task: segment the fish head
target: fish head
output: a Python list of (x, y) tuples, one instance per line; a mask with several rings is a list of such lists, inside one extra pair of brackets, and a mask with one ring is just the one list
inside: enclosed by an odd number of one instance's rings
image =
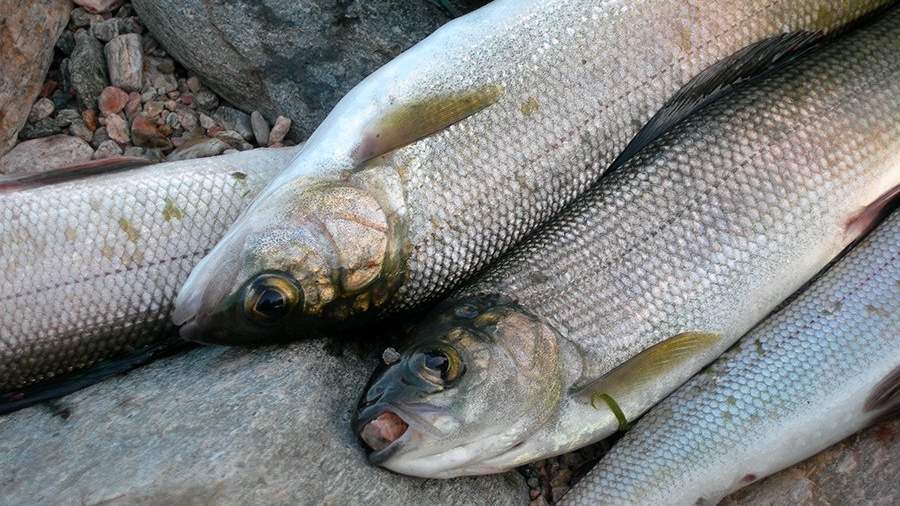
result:
[(415, 340), (392, 364), (382, 366), (375, 372), (359, 403), (354, 422), (354, 429), (368, 449), (370, 462), (399, 473), (424, 477), (447, 477), (498, 472), (483, 462), (524, 442), (555, 414), (563, 396), (560, 359), (556, 332), (547, 324), (509, 301), (495, 298), (469, 297), (439, 309), (429, 323), (417, 329)]
[(309, 335), (309, 331), (322, 324), (345, 320), (383, 301), (390, 292), (388, 281), (397, 277), (385, 272), (390, 258), (391, 230), (387, 214), (373, 194), (346, 181), (329, 181), (302, 185), (283, 185), (255, 204), (228, 232), (205, 258), (196, 266), (178, 294), (172, 318), (183, 339), (212, 344), (256, 344)]

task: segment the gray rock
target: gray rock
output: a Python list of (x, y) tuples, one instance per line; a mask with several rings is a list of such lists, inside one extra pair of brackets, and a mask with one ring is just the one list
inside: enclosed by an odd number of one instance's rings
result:
[(216, 138), (217, 138), (225, 142), (231, 147), (242, 151), (251, 149), (254, 147), (246, 141), (238, 132), (231, 130), (226, 130), (216, 134)]
[(167, 161), (185, 160), (213, 156), (221, 154), (227, 149), (229, 149), (229, 145), (220, 139), (198, 139), (186, 142), (176, 149), (166, 157)]
[(77, 121), (81, 121), (81, 116), (76, 109), (62, 109), (57, 111), (55, 117), (56, 124), (61, 128), (69, 127), (72, 123)]
[(221, 106), (214, 112), (213, 117), (224, 129), (236, 131), (247, 141), (252, 140), (254, 136), (251, 123), (250, 116), (243, 112), (228, 106)]
[(194, 101), (199, 109), (211, 111), (218, 107), (219, 101), (217, 96), (208, 90), (201, 90), (194, 95)]
[(105, 53), (108, 65), (111, 84), (126, 91), (141, 91), (143, 79), (143, 56), (141, 50), (140, 36), (136, 34), (124, 34), (113, 38), (105, 47)]
[(198, 77), (192, 76), (187, 79), (186, 83), (188, 88), (191, 92), (196, 93), (200, 91), (202, 85)]
[(45, 118), (36, 122), (26, 124), (19, 133), (19, 140), (27, 140), (40, 138), (60, 133), (61, 129), (56, 121), (51, 118)]
[[(364, 1), (304, 0), (233, 0), (226, 2), (210, 2), (202, 0), (134, 0), (133, 5), (146, 27), (173, 57), (230, 103), (246, 111), (258, 110), (271, 122), (280, 113), (294, 120), (292, 135), (296, 140), (307, 137), (340, 98), (364, 77), (451, 19), (446, 11), (427, 1), (368, 0)], [(487, 1), (445, 1), (462, 12)]]
[(32, 106), (41, 91), (45, 76), (52, 62), (54, 47), (69, 20), (71, 5), (67, 0), (36, 0), (25, 2), (18, 0), (0, 0), (0, 156), (6, 153), (15, 145), (20, 131), (25, 125)]
[(201, 112), (199, 115), (199, 121), (201, 127), (207, 130), (216, 126), (215, 120), (205, 114)]
[(71, 19), (73, 27), (78, 28), (87, 27), (96, 22), (100, 21), (104, 18), (98, 14), (91, 13), (80, 7), (74, 8), (71, 13)]
[(98, 127), (93, 133), (92, 140), (90, 141), (92, 148), (97, 149), (104, 142), (110, 139), (106, 127)]
[(0, 159), (0, 174), (17, 175), (31, 174), (45, 170), (50, 170), (70, 164), (90, 160), (94, 150), (84, 141), (76, 137), (63, 135), (56, 135), (48, 137), (26, 141), (19, 144)]
[(177, 79), (173, 74), (164, 72), (160, 69), (161, 65), (165, 69), (167, 68), (166, 64), (172, 62), (172, 59), (155, 57), (147, 57), (147, 69), (144, 78), (142, 93), (152, 94), (155, 97), (161, 97), (173, 91), (177, 90)]
[(71, 84), (76, 93), (80, 106), (84, 109), (95, 109), (97, 105), (97, 100), (103, 89), (109, 84), (102, 44), (85, 30), (79, 30), (75, 35), (76, 44), (69, 61), (68, 67)]
[(179, 125), (185, 130), (188, 131), (192, 130), (198, 126), (198, 121), (196, 113), (189, 108), (184, 106), (177, 106), (175, 113), (177, 116)]
[(28, 121), (33, 123), (48, 118), (53, 114), (55, 107), (53, 101), (47, 98), (40, 98), (34, 103), (28, 116)]
[(68, 30), (64, 30), (58, 39), (55, 47), (61, 51), (64, 55), (69, 56), (73, 51), (75, 46), (75, 42), (74, 33)]
[(270, 129), (268, 123), (259, 111), (253, 111), (250, 116), (253, 133), (257, 144), (261, 146), (267, 146), (269, 141)]
[(100, 504), (289, 504), (465, 504), (526, 505), (528, 492), (520, 473), (448, 480), (421, 480), (397, 475), (369, 465), (350, 427), (351, 412), (377, 360), (363, 360), (348, 351), (336, 357), (323, 340), (312, 340), (284, 347), (249, 350), (219, 347), (200, 348), (93, 386), (55, 402), (52, 410), (40, 405), (5, 416), (0, 424), (0, 474), (3, 478), (4, 502), (11, 504)]
[(94, 133), (90, 129), (89, 130), (81, 118), (71, 122), (69, 129), (69, 133), (87, 142), (91, 141)]
[(290, 130), (292, 124), (291, 120), (283, 116), (278, 116), (275, 121), (275, 123), (270, 133), (269, 140), (269, 144), (277, 144), (282, 142)]
[(116, 141), (112, 140), (106, 140), (101, 143), (93, 154), (93, 159), (102, 159), (120, 155), (122, 154), (122, 149)]
[(90, 27), (91, 34), (98, 39), (104, 42), (108, 42), (122, 33), (124, 33), (121, 19), (117, 18), (112, 18), (92, 23)]

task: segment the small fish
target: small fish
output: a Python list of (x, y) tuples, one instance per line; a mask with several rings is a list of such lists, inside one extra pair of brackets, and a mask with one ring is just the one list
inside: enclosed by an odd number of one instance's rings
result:
[(632, 152), (654, 135), (637, 135), (643, 125), (689, 82), (703, 83), (674, 100), (650, 133), (663, 129), (695, 105), (745, 77), (744, 73), (714, 74), (718, 81), (706, 82), (706, 69), (754, 46), (746, 67), (729, 67), (752, 73), (885, 3), (879, 0), (826, 1), (822, 0), (682, 1), (498, 0), (450, 23), (361, 82), (332, 111), (288, 169), (268, 186), (191, 275), (178, 295), (173, 320), (186, 340), (225, 344), (244, 344), (308, 335), (311, 328), (338, 326), (412, 308), (436, 299), (485, 266), (548, 219), (598, 179), (628, 145)]
[[(252, 199), (296, 153), (296, 148), (277, 150), (257, 150), (233, 155), (117, 170), (107, 163), (24, 178), (0, 180), (0, 301), (0, 412), (34, 401), (26, 391), (42, 387), (49, 381), (67, 377), (67, 386), (90, 383), (102, 375), (126, 368), (157, 347), (177, 340), (177, 332), (168, 319), (176, 292), (194, 266)], [(100, 366), (104, 371), (85, 372)]]
[(354, 429), (371, 451), (370, 461), (400, 473), (432, 478), (497, 472), (586, 446), (626, 426), (716, 358), (870, 228), (900, 187), (900, 9), (878, 21), (762, 79), (739, 85), (733, 92), (682, 121), (569, 206), (559, 216), (425, 318), (399, 360), (377, 372), (361, 398)]
[(651, 410), (565, 498), (563, 505), (617, 504), (640, 505), (713, 505), (729, 493), (810, 456), (856, 432), (879, 418), (900, 413), (900, 212), (891, 217), (789, 305), (741, 339), (740, 344)]

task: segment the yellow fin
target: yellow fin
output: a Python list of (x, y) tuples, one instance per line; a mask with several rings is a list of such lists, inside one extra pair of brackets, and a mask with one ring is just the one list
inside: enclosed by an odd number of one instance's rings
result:
[(472, 115), (496, 102), (503, 92), (503, 87), (495, 85), (490, 85), (475, 89), (441, 95), (399, 106), (387, 114), (368, 128), (354, 157), (357, 162), (361, 163), (428, 136), (446, 128)]
[(601, 400), (613, 410), (620, 426), (624, 426), (673, 390), (719, 354), (722, 343), (722, 336), (716, 333), (698, 332), (686, 332), (674, 336), (646, 349), (606, 374), (578, 389), (573, 395), (599, 407), (597, 400)]

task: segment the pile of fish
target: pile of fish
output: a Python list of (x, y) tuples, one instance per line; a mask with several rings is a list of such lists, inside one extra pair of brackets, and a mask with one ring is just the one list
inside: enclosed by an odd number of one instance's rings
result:
[[(370, 463), (407, 476), (445, 478), (498, 473), (589, 445), (622, 430), (628, 433), (562, 501), (573, 504), (711, 504), (738, 489), (814, 454), (880, 419), (900, 414), (900, 215), (892, 213), (900, 184), (900, 10), (887, 1), (678, 1), (499, 0), (450, 23), (366, 79), (342, 100), (304, 146), (135, 168), (81, 167), (0, 183), (0, 413), (66, 394), (194, 342), (253, 346), (324, 336), (381, 361), (350, 416), (333, 417), (330, 429), (351, 434)], [(189, 398), (174, 396), (170, 428), (202, 426)], [(323, 475), (319, 500), (360, 502), (371, 499), (349, 491), (343, 499), (328, 495), (334, 458), (307, 476)], [(284, 384), (328, 384), (320, 372), (308, 383), (289, 371), (271, 376), (270, 397)], [(124, 383), (137, 396), (159, 389), (145, 370)], [(25, 409), (0, 420), (0, 433), (33, 424)], [(399, 350), (376, 348), (375, 326), (393, 329)], [(182, 441), (164, 459), (212, 458)], [(347, 461), (356, 480), (378, 483), (381, 478), (359, 461)], [(313, 404), (287, 408), (295, 419), (321, 419)], [(323, 444), (347, 449), (338, 433), (321, 435)], [(303, 355), (291, 352), (283, 367), (298, 367)], [(222, 386), (222, 395), (249, 396), (248, 391)], [(259, 438), (274, 429), (252, 422)], [(191, 382), (195, 388), (216, 392), (215, 384)], [(39, 443), (9, 449), (24, 456)], [(90, 391), (72, 397), (94, 406)], [(284, 353), (279, 345), (250, 353)]]

